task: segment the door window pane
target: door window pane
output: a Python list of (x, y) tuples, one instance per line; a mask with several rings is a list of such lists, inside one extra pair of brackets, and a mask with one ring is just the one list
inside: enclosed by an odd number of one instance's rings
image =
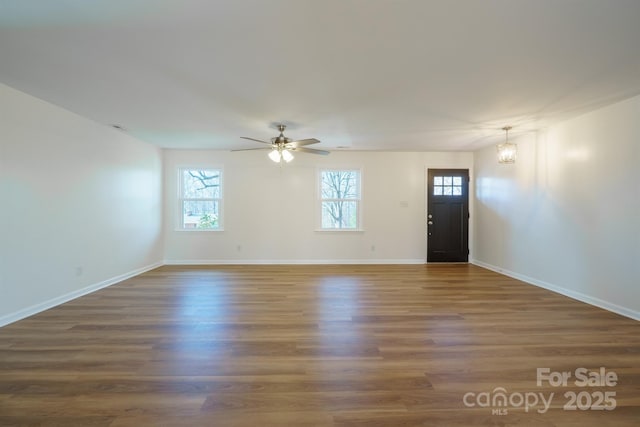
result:
[(462, 196), (462, 183), (463, 185), (462, 177), (456, 176), (436, 176), (433, 180), (433, 195), (438, 196)]

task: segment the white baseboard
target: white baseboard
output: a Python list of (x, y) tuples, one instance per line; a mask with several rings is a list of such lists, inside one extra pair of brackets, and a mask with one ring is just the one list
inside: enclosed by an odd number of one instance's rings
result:
[(108, 279), (51, 299), (0, 317), (0, 327), (10, 324), (25, 318), (101, 289), (138, 275), (163, 265), (257, 265), (261, 264), (266, 265), (270, 264), (275, 265), (298, 264), (302, 265), (311, 264), (421, 264), (426, 262), (422, 259), (405, 259), (373, 260), (369, 259), (361, 260), (356, 259), (354, 260), (169, 260), (162, 262), (158, 262)]
[(4, 326), (46, 310), (101, 289), (143, 273), (163, 265), (162, 262), (158, 262), (108, 279), (54, 298), (7, 315), (0, 317), (0, 327)]
[[(342, 264), (347, 265), (380, 264), (394, 265), (411, 264), (425, 264), (425, 259), (354, 259), (346, 260), (342, 259), (332, 260), (215, 260), (206, 259), (204, 260), (167, 260), (149, 265), (66, 294), (4, 316), (0, 317), (0, 327), (4, 326), (101, 289), (138, 275), (163, 265), (298, 265), (323, 265)], [(470, 263), (548, 290), (567, 296), (574, 299), (621, 315), (636, 320), (640, 320), (640, 312), (594, 297), (520, 274), (477, 260), (471, 259)]]
[(423, 264), (427, 262), (423, 259), (309, 259), (303, 260), (299, 259), (279, 260), (266, 260), (260, 259), (256, 260), (246, 259), (231, 259), (221, 260), (202, 259), (198, 260), (165, 260), (164, 265), (332, 265), (339, 264), (352, 265), (375, 264), (385, 264), (389, 265), (394, 264)]
[(571, 298), (609, 311), (636, 320), (640, 320), (640, 312), (616, 304), (608, 301), (559, 286), (524, 275), (507, 270), (503, 268), (499, 267), (476, 260), (470, 260), (471, 263), (487, 269), (516, 279), (554, 292)]

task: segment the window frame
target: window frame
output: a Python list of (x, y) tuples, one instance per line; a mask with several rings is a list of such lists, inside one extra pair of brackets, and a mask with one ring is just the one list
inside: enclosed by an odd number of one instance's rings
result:
[[(360, 167), (324, 167), (317, 170), (317, 206), (316, 210), (317, 214), (317, 226), (316, 231), (329, 233), (334, 232), (342, 233), (357, 232), (363, 232), (363, 169)], [(322, 189), (322, 182), (323, 172), (333, 172), (345, 172), (349, 171), (358, 173), (358, 185), (357, 198), (347, 198), (333, 199), (323, 198)], [(356, 203), (356, 228), (350, 228), (323, 227), (322, 219), (323, 217), (323, 202), (332, 201), (341, 201), (339, 200), (354, 202)]]
[[(177, 194), (175, 231), (186, 232), (215, 232), (224, 231), (224, 170), (222, 166), (208, 164), (206, 165), (199, 164), (197, 165), (177, 166)], [(219, 171), (219, 198), (183, 198), (184, 190), (183, 171), (196, 170)], [(218, 203), (218, 227), (214, 228), (188, 228), (184, 227), (184, 201), (213, 201)]]

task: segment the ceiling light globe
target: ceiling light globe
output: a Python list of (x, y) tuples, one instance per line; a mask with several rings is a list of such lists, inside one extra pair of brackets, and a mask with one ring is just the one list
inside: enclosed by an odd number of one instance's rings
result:
[(291, 152), (287, 150), (283, 150), (282, 153), (282, 157), (287, 163), (294, 159), (294, 157), (291, 153)]
[(268, 156), (273, 162), (279, 163), (281, 160), (281, 155), (279, 151), (275, 149), (268, 154)]

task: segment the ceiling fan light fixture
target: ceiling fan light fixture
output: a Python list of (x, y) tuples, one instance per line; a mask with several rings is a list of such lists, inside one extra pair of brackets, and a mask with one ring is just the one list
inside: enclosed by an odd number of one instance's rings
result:
[(282, 158), (283, 159), (288, 163), (294, 159), (294, 157), (291, 153), (291, 152), (287, 150), (283, 150), (281, 154)]
[(505, 143), (497, 145), (498, 159), (499, 164), (510, 164), (515, 163), (516, 158), (517, 154), (517, 145), (509, 142), (508, 139), (508, 131), (513, 128), (510, 126), (506, 126), (502, 128), (506, 132), (505, 139)]
[(281, 160), (281, 153), (276, 149), (274, 149), (269, 152), (268, 157), (274, 162), (279, 163)]
[(281, 134), (268, 141), (247, 137), (241, 137), (241, 138), (268, 145), (268, 147), (231, 150), (232, 151), (263, 150), (269, 150), (268, 156), (274, 163), (281, 163), (283, 159), (287, 163), (291, 162), (294, 158), (293, 151), (323, 155), (328, 155), (329, 151), (308, 148), (307, 146), (313, 144), (320, 143), (319, 139), (313, 138), (294, 140), (284, 136), (283, 132), (286, 127), (283, 123), (277, 126)]

